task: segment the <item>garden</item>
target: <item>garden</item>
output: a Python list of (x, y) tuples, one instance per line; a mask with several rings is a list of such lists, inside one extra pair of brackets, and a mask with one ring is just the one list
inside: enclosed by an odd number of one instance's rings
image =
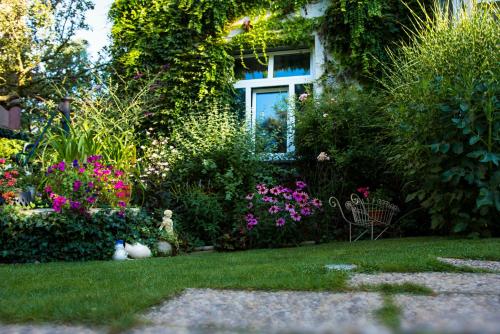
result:
[[(93, 7), (93, 1), (6, 0), (0, 4), (0, 318), (4, 322), (48, 321), (111, 324), (118, 329), (129, 328), (136, 320), (133, 315), (188, 288), (348, 291), (346, 273), (325, 273), (321, 265), (335, 261), (356, 263), (362, 272), (391, 271), (399, 272), (462, 271), (434, 260), (436, 256), (499, 260), (500, 210), (500, 77), (498, 5), (484, 1), (459, 8), (433, 1), (365, 0), (282, 0), (278, 1), (114, 0), (108, 15), (112, 24), (111, 43), (102, 59), (90, 61), (85, 41), (73, 39), (77, 30), (86, 28), (85, 13)], [(383, 241), (365, 234), (354, 244), (345, 243), (366, 230), (345, 220), (356, 220), (355, 207), (383, 203), (392, 212), (365, 211), (368, 225)], [(125, 257), (122, 244), (131, 258), (160, 257), (147, 260), (103, 262)], [(385, 219), (390, 225), (387, 230), (375, 223)], [(56, 298), (63, 289), (74, 297)], [(407, 286), (401, 289), (412, 292), (419, 287)]]

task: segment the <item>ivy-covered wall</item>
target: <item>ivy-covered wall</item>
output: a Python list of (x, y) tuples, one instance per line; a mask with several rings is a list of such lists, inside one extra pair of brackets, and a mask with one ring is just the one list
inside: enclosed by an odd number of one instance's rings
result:
[[(404, 35), (402, 26), (409, 23), (408, 9), (398, 0), (217, 0), (115, 0), (109, 15), (113, 22), (112, 35), (113, 39), (112, 54), (116, 66), (121, 73), (138, 80), (143, 80), (149, 77), (143, 73), (159, 73), (154, 89), (160, 99), (161, 108), (148, 117), (144, 126), (153, 126), (166, 132), (179, 116), (189, 113), (203, 112), (208, 104), (218, 103), (229, 104), (233, 97), (233, 60), (244, 52), (263, 53), (262, 62), (266, 61), (265, 52), (274, 47), (312, 46), (313, 42), (312, 33), (319, 30), (329, 48), (329, 53), (334, 56), (330, 71), (334, 76), (341, 69), (351, 77), (357, 78), (380, 69), (376, 59), (385, 60), (385, 49)], [(327, 8), (327, 14), (322, 17), (306, 18), (307, 4), (323, 2)], [(416, 7), (416, 0), (410, 0), (411, 6)], [(233, 34), (238, 28), (241, 33)]]

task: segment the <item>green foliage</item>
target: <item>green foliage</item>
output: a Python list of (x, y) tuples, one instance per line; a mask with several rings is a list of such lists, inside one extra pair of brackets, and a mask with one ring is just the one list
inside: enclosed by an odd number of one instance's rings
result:
[[(226, 0), (222, 1), (194, 0), (152, 0), (144, 1), (135, 0), (131, 1), (114, 1), (110, 14), (113, 24), (112, 33), (114, 42), (112, 52), (115, 64), (124, 75), (139, 77), (146, 71), (159, 72), (156, 92), (160, 98), (161, 109), (153, 113), (146, 128), (150, 126), (167, 134), (176, 123), (179, 117), (185, 115), (187, 110), (191, 113), (202, 112), (214, 103), (229, 104), (233, 97), (233, 76), (234, 54), (247, 47), (255, 51), (273, 45), (310, 44), (311, 24), (297, 17), (289, 22), (282, 22), (284, 15), (293, 13), (309, 1), (303, 0), (288, 0), (276, 1), (264, 0), (242, 1)], [(235, 37), (233, 41), (227, 41), (226, 37), (230, 29), (242, 27), (233, 24), (248, 14), (255, 20), (254, 28)], [(265, 14), (268, 10), (273, 14), (268, 18)]]
[[(381, 64), (388, 61), (387, 50), (406, 38), (405, 28), (412, 27), (410, 11), (421, 12), (418, 0), (403, 1), (399, 0), (333, 0), (323, 19), (322, 26), (322, 31), (329, 48), (335, 56), (338, 62), (335, 66), (335, 70), (347, 77), (370, 76), (380, 74)], [(433, 1), (422, 1), (422, 3), (430, 3)]]
[(23, 143), (22, 141), (3, 138), (0, 138), (0, 158), (9, 158), (23, 151)]
[(0, 242), (2, 246), (0, 253), (0, 263), (64, 261), (103, 260), (110, 259), (114, 251), (114, 242), (119, 239), (130, 243), (139, 242), (149, 246), (153, 251), (157, 240), (162, 236), (157, 223), (142, 211), (127, 210), (125, 218), (118, 217), (117, 212), (106, 210), (102, 210), (89, 217), (70, 214), (36, 214), (30, 215), (18, 212), (12, 207), (4, 207), (0, 212)]
[(388, 150), (394, 167), (401, 170), (409, 183), (407, 201), (417, 200), (432, 214), (432, 227), (449, 232), (483, 234), (499, 232), (498, 217), (500, 210), (500, 104), (499, 99), (500, 57), (499, 47), (500, 26), (497, 21), (498, 11), (495, 7), (486, 5), (480, 10), (474, 7), (469, 13), (461, 12), (458, 20), (451, 22), (448, 15), (434, 13), (435, 18), (419, 21), (419, 30), (413, 34), (412, 43), (402, 47), (399, 53), (391, 55), (392, 65), (383, 81), (391, 97), (389, 108), (395, 145)]

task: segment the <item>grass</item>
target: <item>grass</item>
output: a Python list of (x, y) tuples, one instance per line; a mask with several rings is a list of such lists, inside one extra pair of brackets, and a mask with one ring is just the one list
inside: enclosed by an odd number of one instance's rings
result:
[[(0, 265), (0, 322), (15, 323), (28, 322), (82, 323), (124, 328), (135, 323), (136, 316), (148, 308), (189, 288), (248, 289), (273, 290), (341, 291), (346, 290), (347, 273), (326, 271), (323, 265), (334, 263), (356, 263), (362, 272), (390, 271), (401, 272), (442, 271), (465, 271), (435, 260), (437, 256), (446, 257), (500, 260), (500, 239), (468, 240), (425, 238), (411, 238), (356, 242), (352, 244), (341, 242), (295, 248), (256, 250), (242, 252), (197, 254), (174, 257), (122, 262), (104, 261), (80, 263), (59, 263), (12, 265)], [(381, 292), (402, 291), (420, 293), (428, 292), (414, 286), (398, 287), (378, 287)]]

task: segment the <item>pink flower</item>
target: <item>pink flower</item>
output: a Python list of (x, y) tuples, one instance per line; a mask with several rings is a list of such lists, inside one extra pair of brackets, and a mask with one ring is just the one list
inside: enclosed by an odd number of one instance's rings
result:
[(124, 175), (124, 172), (120, 170), (116, 170), (115, 172), (115, 176), (119, 177)]
[(311, 201), (311, 204), (317, 208), (320, 208), (322, 206), (322, 202), (319, 199), (315, 198)]
[(268, 191), (267, 187), (263, 184), (258, 184), (256, 187), (257, 190), (259, 194), (264, 195), (268, 193)]
[(289, 193), (282, 193), (283, 197), (288, 200), (291, 200), (292, 199), (292, 195)]
[(120, 180), (121, 181), (119, 181), (114, 185), (114, 189), (121, 189), (125, 188), (125, 186), (124, 182)]
[(297, 181), (296, 184), (297, 188), (299, 189), (303, 189), (308, 185), (305, 182), (301, 181)]
[(285, 222), (285, 218), (281, 218), (283, 217), (279, 218), (276, 221), (276, 226), (280, 227), (284, 226), (286, 221)]
[(80, 167), (78, 170), (79, 173), (84, 173), (85, 172), (85, 168), (84, 167)]
[(276, 203), (277, 201), (277, 199), (273, 197), (268, 196), (264, 196), (262, 199), (263, 202), (272, 203)]
[(245, 200), (252, 200), (254, 197), (254, 193), (251, 193), (247, 194), (245, 198), (247, 199)]
[(278, 213), (280, 210), (280, 208), (278, 206), (274, 205), (270, 207), (268, 211), (270, 212), (268, 213), (274, 214)]
[(292, 220), (296, 221), (300, 221), (302, 217), (301, 216), (301, 215), (294, 211), (292, 211), (291, 210), (290, 215), (292, 219)]
[(274, 187), (270, 189), (270, 193), (273, 195), (279, 195), (280, 193), (280, 189), (278, 187)]
[(301, 210), (301, 214), (304, 216), (308, 216), (312, 214), (310, 213), (312, 213), (310, 208), (308, 207), (304, 207)]
[(49, 194), (52, 193), (52, 189), (48, 184), (44, 189), (45, 192)]
[(5, 164), (6, 163), (6, 159), (2, 158), (0, 160), (0, 164)]
[(370, 193), (369, 191), (369, 187), (359, 187), (358, 189), (357, 187), (357, 192), (361, 194), (364, 198), (368, 198)]
[(300, 102), (302, 102), (306, 101), (309, 95), (310, 94), (304, 93), (300, 95), (299, 98), (298, 98)]
[(285, 210), (289, 212), (295, 211), (294, 210), (294, 206), (292, 204), (288, 203), (286, 203), (285, 206)]

